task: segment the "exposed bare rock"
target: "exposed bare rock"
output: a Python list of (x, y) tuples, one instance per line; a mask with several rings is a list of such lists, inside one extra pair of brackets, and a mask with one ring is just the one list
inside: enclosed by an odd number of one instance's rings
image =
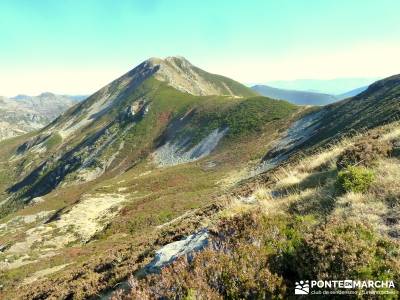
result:
[(187, 138), (176, 142), (168, 141), (162, 146), (157, 149), (154, 154), (155, 160), (160, 166), (170, 166), (189, 162), (197, 160), (206, 156), (210, 154), (216, 147), (222, 138), (224, 137), (228, 130), (228, 128), (223, 129), (217, 129), (213, 130), (210, 134), (203, 139), (196, 145), (188, 149), (185, 145), (191, 140)]
[(167, 265), (171, 263), (178, 258), (185, 255), (189, 255), (195, 251), (202, 250), (208, 243), (209, 235), (207, 230), (202, 230), (198, 232), (193, 234), (192, 234), (181, 240), (168, 244), (156, 251), (155, 258), (144, 268), (148, 272), (154, 272)]
[(190, 94), (202, 96), (209, 95), (223, 95), (236, 96), (226, 84), (222, 84), (222, 86), (218, 86), (216, 83), (209, 80), (200, 72), (198, 68), (194, 67), (189, 61), (182, 57), (167, 57), (166, 59), (162, 60), (163, 59), (153, 58), (148, 61), (156, 66), (159, 66), (159, 69), (155, 75), (155, 78), (161, 81), (167, 82), (171, 86), (179, 90)]
[(57, 95), (50, 93), (44, 93), (37, 96), (22, 96), (22, 95), (12, 98), (0, 97), (0, 140), (9, 138), (42, 128), (76, 103), (75, 100), (67, 96)]

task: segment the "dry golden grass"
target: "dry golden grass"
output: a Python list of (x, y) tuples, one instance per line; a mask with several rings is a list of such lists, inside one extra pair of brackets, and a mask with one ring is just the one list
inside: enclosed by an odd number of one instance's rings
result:
[[(377, 232), (390, 234), (392, 231), (400, 232), (400, 228), (398, 224), (400, 219), (400, 161), (395, 158), (384, 158), (377, 161), (372, 170), (375, 175), (375, 180), (367, 193), (348, 193), (336, 199), (336, 207), (333, 215), (340, 216), (344, 219), (350, 219), (370, 225)], [(397, 237), (397, 234), (391, 235)], [(392, 137), (396, 136), (393, 133)]]
[(376, 169), (375, 167), (376, 178), (375, 182), (373, 186), (373, 189), (376, 195), (380, 197), (400, 197), (400, 161), (394, 157), (390, 159), (383, 159), (378, 162)]
[(382, 127), (382, 128), (385, 132), (382, 137), (381, 139), (384, 140), (394, 140), (400, 138), (400, 122), (395, 122), (388, 125)]
[(220, 212), (219, 213), (219, 217), (222, 218), (227, 218), (232, 217), (239, 214), (243, 213), (247, 211), (251, 208), (251, 205), (247, 204), (243, 202), (238, 198), (232, 198), (229, 205), (226, 208)]
[(274, 187), (276, 189), (286, 189), (290, 187), (298, 184), (304, 180), (304, 179), (310, 175), (310, 173), (303, 171), (303, 172), (296, 168), (289, 169), (287, 168), (281, 168), (280, 172), (276, 174), (274, 174), (274, 177), (276, 181), (276, 183)]
[(382, 233), (398, 230), (400, 233), (400, 160), (396, 158), (381, 158), (371, 167), (375, 175), (375, 180), (367, 193), (347, 193), (343, 195), (338, 194), (335, 184), (337, 171), (336, 162), (341, 153), (355, 144), (359, 140), (365, 138), (366, 134), (378, 134), (381, 141), (392, 141), (400, 138), (400, 121), (369, 132), (362, 132), (351, 138), (346, 138), (332, 146), (313, 155), (302, 159), (296, 163), (279, 168), (272, 175), (274, 183), (269, 183), (265, 185), (258, 185), (249, 197), (256, 199), (251, 203), (245, 203), (240, 199), (235, 199), (232, 203), (223, 213), (228, 216), (233, 216), (247, 211), (256, 206), (261, 207), (266, 214), (283, 213), (287, 212), (293, 215), (305, 215), (309, 214), (331, 218), (367, 223), (377, 232)]
[[(369, 132), (362, 132), (351, 138), (346, 138), (326, 149), (273, 171), (266, 182), (252, 186), (252, 192), (245, 197), (232, 196), (224, 210), (218, 213), (216, 220), (229, 223), (219, 228), (216, 224), (215, 231), (233, 242), (233, 247), (227, 253), (236, 253), (241, 262), (228, 258), (229, 265), (238, 267), (241, 278), (250, 271), (260, 270), (249, 264), (244, 267), (240, 265), (244, 258), (250, 257), (251, 262), (260, 257), (266, 257), (276, 250), (279, 255), (268, 261), (279, 262), (279, 257), (283, 257), (281, 271), (291, 267), (300, 272), (313, 270), (321, 279), (326, 275), (346, 276), (352, 272), (363, 275), (374, 276), (383, 270), (385, 276), (393, 276), (397, 271), (389, 272), (399, 260), (395, 250), (399, 242), (393, 238), (400, 229), (398, 224), (400, 219), (400, 163), (398, 159), (379, 156), (370, 167), (376, 176), (374, 181), (366, 193), (340, 193), (337, 187), (337, 161), (343, 152), (352, 147), (362, 139), (367, 140), (370, 135), (376, 136), (383, 141), (391, 141), (400, 137), (400, 124), (384, 126)], [(173, 289), (182, 282), (189, 283), (183, 295), (188, 299), (206, 289), (202, 286), (189, 285), (199, 281), (191, 276), (192, 265), (187, 264), (188, 273), (181, 269), (179, 263), (168, 269), (170, 273), (160, 276), (169, 280), (169, 286)], [(231, 186), (242, 179), (247, 172), (238, 170), (233, 176), (229, 177)], [(225, 271), (226, 267), (222, 264), (221, 253), (216, 251), (212, 264)], [(256, 256), (254, 247), (264, 246), (269, 250)], [(250, 222), (244, 226), (243, 221), (251, 214), (255, 219), (250, 218)], [(176, 281), (176, 274), (189, 276)], [(199, 260), (199, 265), (204, 267), (204, 258)], [(234, 252), (241, 247), (246, 250)], [(381, 257), (384, 252), (388, 257)], [(203, 275), (199, 278), (209, 278)], [(286, 251), (286, 255), (279, 256)], [(309, 268), (311, 264), (316, 267)], [(155, 279), (160, 283), (160, 278)]]
[(350, 192), (336, 199), (336, 204), (335, 209), (332, 214), (332, 216), (336, 216), (348, 220), (360, 221), (364, 223), (372, 226), (375, 230), (380, 231), (385, 231), (385, 224), (383, 218), (387, 211), (387, 207), (382, 201), (378, 200), (374, 194), (370, 193), (364, 194), (360, 193), (356, 193)]
[(254, 190), (255, 191), (251, 194), (259, 201), (273, 201), (274, 199), (273, 194), (272, 196), (272, 191), (269, 189), (260, 185)]
[(313, 155), (303, 158), (298, 164), (297, 169), (302, 172), (312, 172), (316, 169), (324, 166), (327, 168), (331, 167), (335, 163), (336, 159), (345, 149), (354, 144), (354, 139), (344, 138), (343, 140), (327, 149), (320, 150), (319, 152)]

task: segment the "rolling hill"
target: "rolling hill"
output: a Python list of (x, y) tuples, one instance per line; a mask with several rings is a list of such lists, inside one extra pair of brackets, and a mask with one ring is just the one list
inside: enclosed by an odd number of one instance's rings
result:
[(251, 89), (263, 96), (275, 99), (285, 100), (297, 105), (317, 105), (321, 106), (337, 102), (346, 98), (353, 97), (367, 89), (367, 86), (358, 88), (339, 95), (334, 95), (322, 93), (308, 91), (290, 90), (277, 88), (265, 85), (256, 85), (251, 87)]
[(312, 92), (301, 91), (280, 89), (264, 85), (256, 85), (250, 88), (254, 89), (253, 90), (262, 95), (268, 97), (275, 99), (280, 99), (288, 101), (294, 104), (301, 105), (324, 105), (332, 103), (338, 101), (338, 100), (335, 96), (327, 94)]

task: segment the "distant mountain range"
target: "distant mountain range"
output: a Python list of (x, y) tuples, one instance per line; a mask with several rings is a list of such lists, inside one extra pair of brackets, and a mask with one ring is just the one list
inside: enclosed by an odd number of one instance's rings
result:
[(340, 100), (345, 99), (351, 97), (353, 97), (359, 94), (364, 91), (369, 87), (367, 86), (364, 86), (357, 88), (341, 94), (335, 96)]
[(271, 98), (285, 100), (297, 105), (325, 105), (330, 104), (349, 97), (352, 97), (358, 94), (367, 89), (367, 86), (361, 87), (347, 92), (342, 94), (336, 95), (329, 94), (309, 91), (305, 91), (282, 89), (265, 85), (256, 85), (250, 88), (252, 89), (261, 95)]
[(1, 140), (23, 134), (43, 127), (48, 124), (66, 110), (78, 102), (86, 98), (86, 96), (78, 96), (58, 95), (47, 92), (36, 96), (20, 95), (10, 98), (0, 97), (0, 140)]
[(293, 90), (306, 91), (322, 93), (326, 94), (337, 95), (345, 93), (358, 87), (368, 86), (381, 78), (376, 77), (374, 78), (347, 78), (343, 78), (329, 79), (307, 79), (285, 80), (279, 80), (263, 82), (258, 82), (257, 84), (270, 86), (282, 89)]

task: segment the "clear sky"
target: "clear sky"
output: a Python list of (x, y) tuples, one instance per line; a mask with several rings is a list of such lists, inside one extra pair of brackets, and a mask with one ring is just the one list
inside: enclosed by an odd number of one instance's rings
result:
[(19, 93), (32, 94), (48, 91), (60, 93), (85, 94), (93, 92), (147, 58), (153, 56), (162, 57), (180, 54), (205, 70), (225, 75), (246, 83), (258, 83), (273, 80), (289, 80), (305, 78), (321, 79), (347, 77), (383, 77), (400, 72), (400, 0), (394, 0), (228, 0), (205, 0), (199, 1), (177, 0), (0, 0), (0, 95), (12, 96)]

